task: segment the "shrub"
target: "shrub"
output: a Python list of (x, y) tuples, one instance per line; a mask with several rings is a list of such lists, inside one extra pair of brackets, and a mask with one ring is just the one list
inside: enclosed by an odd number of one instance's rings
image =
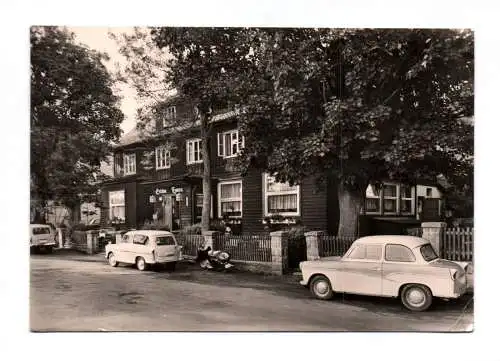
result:
[(150, 221), (146, 220), (142, 226), (139, 228), (142, 230), (155, 230), (170, 231), (170, 228), (167, 226), (163, 224), (161, 224), (157, 221)]
[(179, 231), (180, 234), (193, 235), (200, 235), (202, 234), (201, 223), (197, 223), (183, 228)]
[(209, 229), (213, 231), (217, 231), (223, 233), (225, 232), (225, 228), (224, 221), (221, 219), (212, 219), (210, 222)]
[(289, 243), (291, 243), (301, 241), (306, 238), (305, 237), (305, 227), (301, 226), (293, 226), (295, 227), (291, 227), (288, 231), (288, 235)]
[(305, 235), (305, 227), (301, 226), (295, 226), (288, 229), (288, 264), (290, 268), (297, 268), (300, 262), (307, 259), (306, 248), (307, 250)]

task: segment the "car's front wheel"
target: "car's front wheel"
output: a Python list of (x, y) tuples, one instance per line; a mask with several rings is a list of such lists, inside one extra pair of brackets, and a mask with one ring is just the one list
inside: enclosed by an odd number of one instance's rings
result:
[(317, 298), (323, 300), (330, 300), (333, 296), (333, 289), (328, 278), (323, 275), (317, 275), (311, 280), (310, 285), (310, 290), (313, 295)]
[(404, 307), (409, 310), (419, 312), (427, 310), (431, 306), (433, 298), (432, 294), (429, 288), (423, 285), (417, 284), (406, 285), (402, 290), (401, 295), (401, 301)]
[(118, 265), (118, 263), (115, 256), (111, 251), (108, 256), (108, 261), (110, 265), (111, 266), (113, 267), (117, 267)]
[(146, 270), (146, 263), (144, 258), (142, 257), (138, 257), (136, 260), (136, 266), (139, 271), (143, 271)]

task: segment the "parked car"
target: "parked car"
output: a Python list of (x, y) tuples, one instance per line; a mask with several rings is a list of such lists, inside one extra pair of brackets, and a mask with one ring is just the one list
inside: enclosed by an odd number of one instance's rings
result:
[(178, 245), (174, 235), (170, 232), (154, 230), (136, 230), (127, 232), (123, 235), (120, 242), (115, 244), (108, 243), (105, 247), (105, 256), (112, 267), (116, 267), (120, 263), (135, 264), (138, 270), (143, 271), (150, 265), (154, 265), (167, 264), (173, 271), (177, 262), (182, 259), (182, 246)]
[(50, 225), (42, 224), (30, 224), (30, 250), (44, 250), (50, 253), (56, 245), (55, 238), (55, 234), (51, 229)]
[(467, 265), (463, 266), (457, 263), (439, 258), (429, 241), (419, 237), (390, 235), (392, 236), (372, 236), (360, 238), (354, 242), (343, 257), (326, 257), (316, 261), (307, 261), (299, 263), (303, 278), (299, 284), (310, 288), (311, 293), (318, 299), (331, 299), (335, 293), (350, 293), (364, 295), (400, 298), (403, 306), (412, 311), (424, 311), (430, 307), (434, 297), (449, 299), (460, 298), (466, 291), (466, 272), (470, 273), (472, 266)]

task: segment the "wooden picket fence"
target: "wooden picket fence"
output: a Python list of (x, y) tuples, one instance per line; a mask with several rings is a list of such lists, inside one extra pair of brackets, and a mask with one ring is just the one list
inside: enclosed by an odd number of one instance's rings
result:
[(319, 252), (319, 257), (339, 256), (343, 256), (345, 254), (352, 244), (358, 237), (354, 236), (346, 236), (340, 237), (333, 235), (327, 235), (325, 234), (320, 236), (318, 244)]
[(447, 228), (442, 231), (441, 238), (441, 250), (442, 258), (454, 261), (473, 261), (473, 251), (474, 245), (473, 228), (466, 227), (468, 228)]
[(232, 259), (242, 261), (265, 262), (272, 262), (271, 251), (271, 236), (268, 234), (240, 235), (233, 235), (217, 234), (213, 242), (214, 249), (226, 251), (230, 253)]
[(180, 233), (176, 235), (176, 239), (179, 244), (183, 246), (182, 251), (183, 254), (193, 257), (196, 257), (198, 248), (203, 244), (204, 240), (204, 236), (200, 235), (190, 234), (180, 234)]

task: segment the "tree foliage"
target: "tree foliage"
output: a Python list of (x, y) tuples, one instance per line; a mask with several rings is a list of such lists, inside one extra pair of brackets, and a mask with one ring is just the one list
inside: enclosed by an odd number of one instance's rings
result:
[(112, 92), (113, 81), (102, 62), (107, 56), (75, 43), (74, 35), (65, 29), (54, 27), (32, 27), (30, 32), (31, 54), (31, 196), (43, 205), (51, 198), (71, 208), (95, 194), (98, 181), (104, 177), (100, 170), (101, 163), (110, 152), (110, 142), (118, 140), (120, 133), (120, 124), (124, 116), (118, 106), (119, 99)]
[(235, 90), (240, 96), (239, 102), (245, 110), (241, 124), (247, 140), (243, 164), (245, 168), (256, 166), (276, 173), (278, 179), (295, 183), (309, 175), (331, 176), (338, 180), (341, 215), (339, 233), (354, 232), (367, 184), (391, 179), (406, 182), (429, 180), (434, 181), (437, 174), (444, 174), (450, 180), (463, 178), (472, 171), (473, 125), (462, 118), (473, 115), (473, 62), (474, 58), (473, 35), (470, 31), (420, 29), (347, 29), (250, 29), (241, 41), (252, 45), (252, 66), (240, 74)]
[(165, 118), (165, 110), (169, 105), (169, 96), (174, 89), (177, 95), (193, 105), (193, 117), (189, 118), (180, 117), (170, 121), (163, 133), (163, 137), (166, 141), (177, 133), (195, 125), (200, 128), (200, 136), (202, 140), (203, 176), (203, 195), (202, 228), (207, 230), (209, 225), (211, 182), (210, 163), (211, 163), (209, 146), (212, 135), (212, 117), (220, 110), (225, 108), (230, 104), (232, 97), (230, 84), (248, 61), (244, 56), (248, 51), (238, 46), (237, 38), (241, 30), (236, 28), (179, 28), (158, 27), (149, 29), (136, 29), (133, 35), (123, 34), (119, 37), (115, 37), (121, 45), (121, 52), (129, 59), (124, 71), (124, 76), (134, 87), (144, 100), (138, 112), (139, 126), (146, 140), (161, 139), (162, 134), (158, 134), (155, 124)]

